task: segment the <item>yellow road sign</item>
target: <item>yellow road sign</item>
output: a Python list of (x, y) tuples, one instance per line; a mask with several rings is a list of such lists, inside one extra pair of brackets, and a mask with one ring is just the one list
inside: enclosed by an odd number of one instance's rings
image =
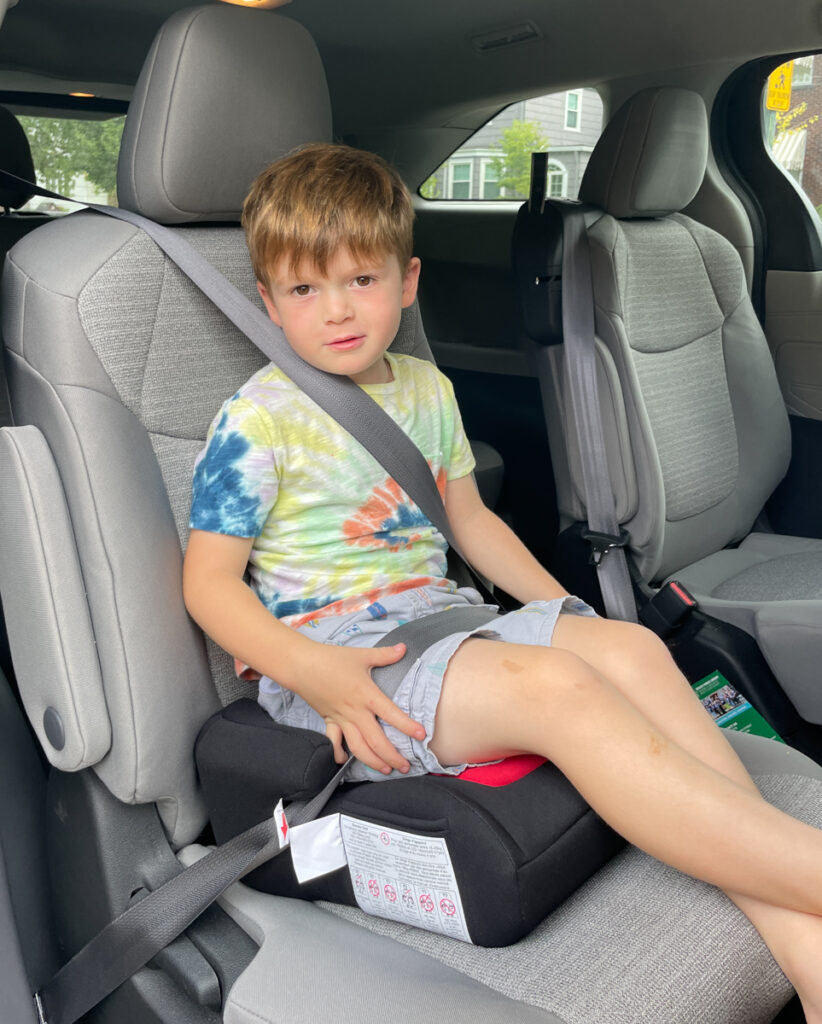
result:
[(784, 112), (790, 110), (791, 100), (791, 88), (793, 69), (793, 61), (790, 61), (776, 68), (770, 75), (768, 79), (766, 99), (766, 109)]

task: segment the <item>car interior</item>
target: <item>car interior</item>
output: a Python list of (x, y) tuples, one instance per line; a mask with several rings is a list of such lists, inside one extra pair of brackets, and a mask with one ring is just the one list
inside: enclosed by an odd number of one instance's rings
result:
[[(785, 743), (729, 729), (728, 736), (769, 802), (822, 828), (822, 558), (822, 184), (821, 124), (822, 15), (809, 0), (776, 11), (761, 0), (721, 4), (528, 0), (385, 5), (369, 0), (220, 0), (195, 6), (176, 0), (0, 0), (0, 170), (89, 204), (110, 202), (170, 228), (262, 309), (238, 217), (251, 181), (268, 163), (303, 143), (333, 140), (377, 152), (398, 167), (414, 198), (416, 252), (423, 262), (418, 304), (406, 311), (393, 349), (434, 361), (452, 381), (476, 458), (479, 490), (561, 583), (604, 612), (595, 564), (624, 549), (638, 618), (661, 634), (691, 684), (721, 672)], [(194, 463), (216, 410), (266, 358), (141, 228), (2, 179), (0, 241), (5, 256), (0, 304), (5, 373), (0, 406), (0, 592), (4, 622), (0, 670), (0, 1021), (69, 1023), (33, 999), (62, 966), (124, 911), (207, 856), (214, 840), (193, 755), (198, 733), (214, 713), (255, 692), (185, 612), (181, 582)], [(749, 921), (720, 893), (627, 846), (597, 865), (543, 921), (512, 945), (478, 945), (335, 902), (270, 895), (239, 881), (81, 1019), (107, 1024), (299, 1024), (326, 1019), (583, 1024), (804, 1021), (792, 988)], [(584, 225), (593, 300), (596, 407), (619, 534), (592, 548), (585, 432), (570, 395), (566, 313), (572, 302), (558, 208)], [(114, 188), (101, 173), (46, 175), (37, 118), (103, 126), (125, 116)], [(548, 171), (515, 185), (500, 161), (508, 129), (556, 96), (564, 125), (547, 129)], [(81, 195), (81, 176), (100, 186)]]

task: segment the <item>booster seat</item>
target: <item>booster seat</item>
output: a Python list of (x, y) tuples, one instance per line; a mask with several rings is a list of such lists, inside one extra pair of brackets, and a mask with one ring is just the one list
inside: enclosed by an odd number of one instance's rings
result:
[[(2, 433), (0, 579), (17, 673), (30, 718), (51, 761), (49, 822), (56, 918), (68, 954), (137, 895), (202, 854), (195, 842), (206, 821), (192, 756), (195, 735), (220, 703), (244, 695), (225, 658), (207, 647), (183, 611), (179, 580), (192, 463), (221, 398), (258, 368), (259, 357), (137, 230), (81, 213), (38, 230), (12, 250), (4, 274), (3, 317), (16, 428)], [(271, 897), (238, 884), (179, 943), (99, 1006), (98, 1022), (306, 1022), (329, 1010), (354, 1020), (384, 1017), (422, 1022), (444, 1014), (453, 1022), (560, 1022), (771, 1020), (791, 991), (752, 928), (721, 895), (629, 849), (622, 852), (524, 940), (506, 949), (487, 950), (363, 915), (358, 910)], [(212, 224), (234, 219), (248, 182), (263, 164), (301, 139), (329, 137), (329, 118), (321, 69), (311, 42), (296, 23), (276, 15), (210, 6), (176, 14), (160, 34), (134, 100), (123, 155), (120, 201), (160, 221), (189, 224), (180, 230), (251, 297), (255, 289), (239, 228)], [(809, 820), (822, 824), (822, 772), (798, 754), (742, 736), (738, 747), (771, 800)], [(277, 97), (297, 134), (287, 134), (270, 98)], [(418, 338), (412, 313), (399, 344)]]

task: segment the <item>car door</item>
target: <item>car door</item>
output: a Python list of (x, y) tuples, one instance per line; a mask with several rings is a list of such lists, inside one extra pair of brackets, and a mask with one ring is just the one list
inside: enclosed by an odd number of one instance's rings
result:
[(716, 149), (725, 156), (723, 171), (747, 207), (756, 239), (753, 295), (773, 356), (776, 370), (791, 422), (793, 455), (789, 472), (766, 509), (776, 532), (815, 537), (822, 537), (822, 486), (818, 472), (822, 450), (822, 184), (822, 53), (768, 57), (748, 64), (729, 80), (717, 103), (713, 126)]
[(437, 362), (453, 381), (469, 436), (490, 443), (501, 453), (506, 468), (499, 510), (539, 559), (549, 566), (558, 527), (555, 492), (534, 345), (525, 334), (511, 262), (511, 239), (516, 215), (529, 189), (531, 151), (548, 151), (546, 190), (551, 197), (576, 197), (588, 156), (602, 129), (603, 106), (595, 89), (568, 89), (543, 96), (522, 99), (501, 110), (454, 152), (421, 186), (417, 200), (416, 250), (423, 263), (419, 298), (426, 330)]

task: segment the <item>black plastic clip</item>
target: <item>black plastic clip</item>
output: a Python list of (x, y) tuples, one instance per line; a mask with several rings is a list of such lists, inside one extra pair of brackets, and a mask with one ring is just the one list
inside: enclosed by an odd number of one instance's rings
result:
[(581, 537), (591, 545), (591, 551), (588, 563), (598, 567), (606, 553), (615, 548), (625, 548), (630, 540), (630, 536), (625, 528), (621, 528), (618, 536), (588, 529), (582, 529)]

